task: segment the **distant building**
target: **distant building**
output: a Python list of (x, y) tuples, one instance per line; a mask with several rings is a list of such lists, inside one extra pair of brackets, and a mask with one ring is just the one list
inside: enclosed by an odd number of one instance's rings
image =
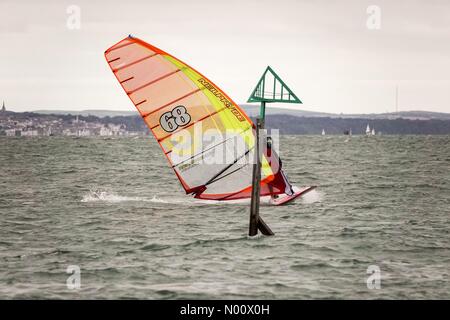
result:
[(113, 134), (113, 132), (106, 126), (102, 126), (100, 130), (100, 136), (112, 136)]
[(6, 136), (16, 136), (16, 129), (6, 129), (5, 132)]
[(21, 132), (21, 136), (38, 136), (38, 130), (29, 129), (27, 130), (22, 130)]

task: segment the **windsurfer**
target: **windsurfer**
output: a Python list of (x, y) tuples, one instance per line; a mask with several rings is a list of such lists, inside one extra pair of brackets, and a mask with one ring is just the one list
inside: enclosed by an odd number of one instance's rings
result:
[[(285, 194), (289, 195), (290, 196), (294, 194), (294, 191), (292, 186), (289, 182), (287, 177), (283, 171), (282, 170), (282, 161), (275, 151), (272, 150), (272, 140), (270, 136), (268, 136), (267, 139), (267, 155), (269, 160), (270, 158), (270, 165), (273, 161), (277, 161), (279, 165), (279, 169), (278, 170), (277, 175), (280, 175), (286, 187), (285, 188)], [(271, 193), (271, 198), (274, 199), (278, 198), (278, 195), (273, 193), (273, 188), (269, 183), (269, 189)]]

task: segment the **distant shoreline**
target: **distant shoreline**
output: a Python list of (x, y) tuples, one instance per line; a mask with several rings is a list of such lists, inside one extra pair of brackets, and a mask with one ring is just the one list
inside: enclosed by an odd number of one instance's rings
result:
[[(400, 118), (414, 120), (428, 120), (433, 119), (450, 120), (450, 113), (425, 111), (418, 110), (412, 111), (403, 111), (388, 113), (353, 114), (343, 114), (309, 111), (303, 110), (300, 106), (297, 110), (277, 107), (275, 108), (266, 108), (266, 115), (280, 115), (282, 114), (300, 117), (313, 117), (346, 118), (379, 119), (395, 119)], [(139, 114), (134, 110), (126, 111), (128, 110), (87, 109), (79, 111), (71, 110), (44, 110), (38, 110), (19, 112), (16, 113), (36, 113), (40, 114), (77, 115), (88, 116), (90, 115), (100, 117), (111, 116), (109, 117), (120, 116), (133, 116)], [(251, 104), (240, 104), (239, 106), (250, 116), (256, 116), (259, 112), (259, 106)]]
[[(150, 131), (140, 116), (134, 112), (129, 115), (120, 115), (112, 116), (105, 114), (104, 116), (63, 114), (50, 114), (30, 112), (7, 112), (0, 112), (0, 136), (129, 136), (148, 135)], [(303, 135), (320, 135), (323, 129), (327, 135), (343, 135), (347, 131), (351, 131), (353, 135), (365, 135), (366, 126), (368, 125), (378, 133), (385, 135), (450, 135), (450, 119), (444, 119), (404, 118), (400, 117), (391, 119), (355, 117), (355, 118), (321, 116), (297, 116), (290, 114), (275, 114), (268, 112), (266, 119), (267, 129), (280, 129), (280, 134)], [(255, 114), (248, 112), (253, 119)]]

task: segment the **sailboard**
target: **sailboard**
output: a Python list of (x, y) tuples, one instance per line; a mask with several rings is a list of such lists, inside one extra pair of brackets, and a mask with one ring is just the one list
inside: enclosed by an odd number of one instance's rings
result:
[[(190, 66), (166, 52), (133, 36), (128, 36), (105, 51), (105, 57), (111, 69), (121, 86), (137, 109), (157, 141), (186, 193), (199, 199), (214, 200), (226, 200), (247, 199), (251, 197), (252, 181), (252, 162), (255, 145), (255, 127), (251, 120), (239, 106), (210, 80)], [(281, 169), (280, 161), (274, 152), (268, 151), (262, 156), (261, 185), (261, 196), (283, 195), (291, 188)], [(214, 161), (221, 149), (227, 161)], [(215, 132), (214, 139), (197, 138), (207, 136), (211, 130)]]
[(271, 198), (268, 200), (270, 204), (275, 205), (281, 205), (286, 204), (307, 193), (315, 189), (317, 187), (313, 186), (309, 186), (311, 187), (305, 187), (301, 188), (295, 187), (293, 188), (294, 192), (292, 195), (287, 195), (287, 194), (273, 198)]

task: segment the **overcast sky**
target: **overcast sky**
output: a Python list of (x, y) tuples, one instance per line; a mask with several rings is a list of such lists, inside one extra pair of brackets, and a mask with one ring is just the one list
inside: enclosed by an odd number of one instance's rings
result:
[[(136, 110), (115, 79), (104, 59), (103, 51), (130, 33), (170, 53), (194, 67), (213, 81), (238, 103), (245, 103), (265, 67), (270, 64), (305, 104), (297, 106), (306, 110), (342, 113), (361, 113), (395, 111), (395, 85), (399, 86), (399, 110), (421, 110), (450, 112), (450, 0), (419, 0), (291, 1), (278, 0), (268, 1), (189, 1), (185, 0), (99, 1), (36, 1), (0, 0), (0, 97), (11, 110), (62, 109), (78, 110), (89, 109)], [(81, 29), (70, 29), (66, 23), (71, 16), (66, 10), (72, 4), (81, 9)], [(370, 5), (379, 6), (381, 20), (373, 10), (366, 11)]]

